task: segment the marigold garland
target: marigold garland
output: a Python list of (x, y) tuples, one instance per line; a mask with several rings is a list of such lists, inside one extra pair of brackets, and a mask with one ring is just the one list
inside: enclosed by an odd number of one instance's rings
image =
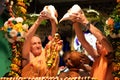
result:
[(25, 17), (27, 13), (27, 7), (30, 6), (30, 2), (32, 2), (32, 0), (7, 0), (6, 3), (7, 6), (9, 10), (9, 15), (13, 17), (19, 17), (17, 16), (22, 17), (25, 19), (27, 18)]
[(11, 70), (10, 72), (5, 75), (6, 76), (18, 77), (21, 76), (21, 69), (22, 65), (21, 67), (22, 55), (21, 57), (22, 46), (23, 40), (24, 42), (25, 34), (27, 33), (28, 29), (28, 25), (24, 23), (24, 19), (23, 21), (22, 17), (12, 18), (14, 17), (10, 18), (9, 17), (8, 22), (7, 20), (2, 28), (3, 32), (4, 30), (5, 36), (10, 43), (11, 44), (12, 54), (11, 62), (12, 62), (10, 66)]
[(6, 5), (8, 9), (10, 17), (4, 24), (4, 25), (0, 30), (3, 30), (5, 34), (5, 36), (10, 43), (11, 45), (12, 56), (11, 61), (11, 66), (10, 64), (11, 71), (5, 74), (5, 77), (19, 77), (21, 76), (21, 72), (22, 64), (21, 66), (22, 57), (21, 53), (22, 49), (22, 45), (24, 40), (25, 35), (27, 32), (29, 27), (27, 23), (26, 24), (24, 20), (26, 19), (27, 7), (32, 0), (7, 0), (6, 3)]
[(116, 80), (120, 79), (120, 0), (117, 0), (118, 3), (114, 9), (110, 16), (106, 21), (104, 29), (106, 34), (106, 36), (110, 37), (110, 42), (112, 43), (115, 56), (113, 62), (113, 71), (114, 79)]
[(2, 26), (2, 30), (4, 30), (5, 34), (5, 36), (8, 40), (10, 43), (14, 43), (16, 41), (20, 41), (24, 40), (25, 35), (27, 32), (29, 27), (28, 24), (24, 23), (24, 21), (22, 17), (15, 17), (17, 18), (11, 17), (13, 18), (9, 18), (8, 21), (5, 22), (3, 28)]

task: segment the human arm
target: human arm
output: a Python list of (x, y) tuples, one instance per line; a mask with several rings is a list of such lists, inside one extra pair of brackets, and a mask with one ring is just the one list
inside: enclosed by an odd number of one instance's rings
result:
[(73, 23), (74, 22), (78, 22), (82, 24), (82, 26), (83, 24), (85, 28), (89, 29), (90, 32), (96, 37), (98, 41), (100, 41), (102, 45), (106, 48), (108, 52), (111, 52), (113, 50), (112, 47), (107, 39), (102, 33), (99, 29), (98, 29), (92, 24), (88, 24), (89, 22), (84, 14), (84, 13), (85, 12), (81, 11), (77, 13), (72, 13), (74, 14), (70, 15), (72, 18)]
[(49, 34), (53, 37), (55, 34), (57, 30), (57, 24), (58, 20), (57, 22), (57, 16), (55, 15), (58, 15), (56, 10), (55, 9), (54, 7), (55, 12), (54, 10), (54, 15), (53, 12), (51, 8), (50, 11), (52, 11), (52, 12), (49, 12), (49, 10), (48, 11), (44, 11), (43, 9), (42, 13), (46, 13), (47, 15), (45, 16), (48, 16), (51, 24), (52, 30), (51, 29), (51, 34)]
[(57, 19), (58, 15), (57, 11), (53, 5), (46, 5), (43, 9), (43, 11), (41, 12), (46, 13), (50, 20), (52, 28), (51, 34), (52, 38), (56, 32), (57, 26), (56, 28), (56, 24), (58, 24), (58, 23)]
[(95, 25), (90, 24), (90, 26), (89, 30), (90, 30), (92, 34), (94, 34), (98, 41), (101, 41), (99, 42), (103, 45), (101, 46), (105, 46), (104, 47), (107, 51), (108, 52), (113, 52), (113, 49), (111, 44), (106, 37), (106, 36), (103, 35), (101, 31), (94, 26)]
[(30, 28), (27, 33), (25, 37), (25, 39), (22, 50), (22, 55), (23, 59), (26, 59), (22, 61), (23, 65), (27, 64), (29, 61), (29, 55), (31, 42), (31, 39), (34, 35), (41, 22), (41, 21), (45, 18), (40, 15), (34, 23)]
[[(27, 59), (26, 61), (28, 60), (29, 56), (30, 48), (31, 43), (31, 39), (34, 35), (42, 20), (46, 19), (50, 19), (52, 26), (52, 35), (54, 35), (56, 31), (56, 24), (54, 19), (53, 16), (49, 15), (51, 14), (45, 11), (41, 11), (40, 14), (40, 15), (35, 22), (30, 28), (26, 35), (25, 40), (23, 45), (22, 56), (23, 58)], [(27, 63), (29, 62), (26, 62), (26, 64)], [(25, 61), (24, 61), (24, 62), (25, 62)]]
[[(54, 8), (50, 8), (45, 10), (43, 9), (44, 10), (40, 13), (44, 14), (45, 12), (47, 17), (48, 16), (47, 20), (48, 19), (49, 19), (51, 24), (51, 33), (48, 37), (48, 40), (51, 40), (55, 33), (56, 33), (57, 29), (57, 25), (58, 23), (56, 14), (57, 15), (58, 15), (56, 9), (55, 8), (53, 9)], [(50, 4), (49, 8), (51, 6)], [(53, 5), (52, 7), (54, 7)], [(45, 5), (45, 7), (46, 7), (46, 6)], [(51, 11), (52, 11), (52, 12), (51, 13)]]
[(57, 25), (54, 20), (55, 19), (50, 19), (51, 24), (52, 28), (51, 33), (52, 38), (55, 34), (57, 30)]
[(73, 26), (75, 30), (76, 36), (77, 34), (78, 39), (81, 43), (82, 46), (87, 50), (89, 54), (93, 57), (97, 56), (97, 51), (93, 49), (93, 48), (86, 40), (83, 32), (81, 26), (80, 28), (79, 23), (75, 22), (77, 23), (73, 23)]

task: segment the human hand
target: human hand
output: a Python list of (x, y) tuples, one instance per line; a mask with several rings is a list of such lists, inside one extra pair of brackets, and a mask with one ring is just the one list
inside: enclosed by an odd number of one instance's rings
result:
[(73, 7), (68, 10), (68, 11), (59, 22), (66, 20), (70, 20), (74, 23), (75, 22), (80, 22), (82, 24), (87, 24), (88, 22), (88, 21), (85, 15), (84, 14), (84, 13), (80, 7), (78, 7), (80, 6), (76, 4), (72, 6)]
[(58, 24), (57, 18), (58, 16), (57, 12), (54, 6), (50, 5), (47, 6), (46, 5), (40, 13), (41, 16), (45, 19), (50, 19), (51, 22), (56, 22), (54, 23)]
[(79, 12), (70, 14), (71, 20), (73, 22), (78, 22), (84, 25), (88, 24), (89, 22), (86, 17), (83, 11), (81, 11)]
[(52, 17), (50, 13), (46, 11), (42, 11), (41, 10), (40, 15), (39, 17), (45, 19), (51, 19)]

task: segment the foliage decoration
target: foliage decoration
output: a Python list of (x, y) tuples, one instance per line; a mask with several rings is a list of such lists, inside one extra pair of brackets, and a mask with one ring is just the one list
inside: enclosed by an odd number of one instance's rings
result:
[(32, 0), (7, 0), (6, 3), (7, 6), (9, 10), (9, 15), (13, 17), (19, 17), (17, 16), (22, 17), (25, 19), (25, 18), (27, 11), (27, 7), (30, 6), (30, 2), (32, 2)]
[(120, 38), (120, 2), (119, 2), (114, 9), (110, 16), (106, 21), (105, 28), (106, 36), (110, 35), (112, 38)]
[(82, 9), (85, 11), (85, 15), (86, 15), (89, 21), (93, 22), (94, 21), (98, 21), (96, 22), (100, 21), (100, 16), (99, 18), (100, 14), (98, 11), (97, 11), (93, 9)]
[(24, 39), (26, 32), (27, 34), (28, 28), (29, 26), (23, 22), (23, 18), (22, 17), (18, 17), (16, 18), (9, 18), (8, 21), (5, 22), (3, 28), (2, 26), (2, 30), (4, 30), (5, 34), (5, 36), (8, 40), (10, 43), (14, 43), (16, 41), (22, 41)]
[(118, 3), (111, 14), (110, 14), (108, 19), (106, 21), (104, 28), (104, 30), (106, 34), (106, 36), (108, 36), (110, 41), (112, 44), (115, 56), (113, 60), (113, 73), (115, 80), (120, 79), (120, 0), (117, 0), (117, 4)]
[(90, 23), (91, 22), (93, 24), (104, 33), (105, 33), (104, 30), (104, 26), (103, 28), (105, 20), (105, 18), (101, 15), (103, 14), (98, 11), (94, 9), (92, 9), (88, 8), (90, 9), (86, 8), (82, 10), (84, 11), (86, 16)]
[[(39, 14), (34, 14), (36, 13), (32, 14), (26, 14), (26, 19), (25, 23), (27, 23), (30, 27), (32, 25), (39, 16)], [(48, 21), (47, 20), (43, 20), (41, 23), (41, 25), (46, 25), (46, 24)]]

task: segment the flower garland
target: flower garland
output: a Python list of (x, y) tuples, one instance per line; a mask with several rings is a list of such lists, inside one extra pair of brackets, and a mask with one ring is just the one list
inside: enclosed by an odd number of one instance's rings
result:
[(27, 4), (29, 7), (29, 3), (33, 0), (6, 0), (6, 6), (9, 12), (10, 18), (5, 22), (3, 27), (0, 30), (3, 30), (5, 34), (5, 36), (10, 43), (12, 53), (11, 57), (12, 55), (11, 62), (11, 66), (10, 64), (11, 71), (5, 74), (4, 76), (7, 77), (19, 77), (21, 76), (21, 72), (22, 64), (21, 66), (22, 57), (21, 52), (22, 54), (21, 50), (22, 52), (22, 46), (25, 36), (25, 35), (27, 32), (29, 27), (27, 23), (25, 22), (26, 18), (27, 8)]
[(14, 43), (16, 41), (22, 41), (24, 38), (26, 33), (27, 33), (29, 25), (28, 27), (28, 24), (24, 24), (23, 22), (23, 18), (22, 17), (18, 17), (16, 18), (9, 18), (8, 21), (7, 20), (4, 24), (4, 27), (2, 27), (2, 31), (3, 29), (5, 33), (5, 36), (8, 40), (10, 43)]
[(107, 20), (106, 19), (105, 29), (104, 29), (106, 33), (106, 36), (110, 35), (112, 38), (120, 38), (120, 13), (119, 15), (120, 11), (120, 1), (118, 1), (118, 3), (116, 7), (113, 12)]
[(6, 4), (9, 10), (9, 15), (13, 17), (14, 17), (18, 16), (16, 17), (20, 16), (18, 17), (23, 17), (25, 20), (25, 18), (27, 11), (27, 6), (30, 6), (30, 2), (32, 2), (32, 0), (6, 0)]
[(21, 61), (22, 57), (21, 59), (22, 55), (21, 57), (21, 51), (22, 47), (21, 47), (25, 37), (25, 33), (26, 34), (28, 30), (28, 26), (25, 22), (24, 24), (24, 21), (22, 17), (18, 17), (14, 18), (16, 17), (12, 17), (10, 18), (5, 22), (3, 27), (2, 28), (3, 32), (4, 30), (5, 36), (10, 43), (11, 43), (12, 51), (12, 55), (11, 62), (12, 62), (10, 66), (11, 70), (6, 76), (16, 76), (16, 77), (21, 75)]
[(120, 0), (117, 0), (117, 4), (118, 3), (114, 9), (114, 10), (110, 16), (106, 21), (105, 25), (104, 30), (106, 34), (106, 36), (110, 37), (110, 42), (111, 42), (113, 46), (113, 50), (116, 52), (114, 53), (115, 55), (113, 62), (113, 73), (115, 80), (116, 80), (120, 79)]
[(118, 15), (117, 15), (113, 17), (109, 17), (107, 21), (106, 19), (106, 23), (105, 30), (107, 37), (109, 35), (113, 38), (120, 38), (120, 16)]

